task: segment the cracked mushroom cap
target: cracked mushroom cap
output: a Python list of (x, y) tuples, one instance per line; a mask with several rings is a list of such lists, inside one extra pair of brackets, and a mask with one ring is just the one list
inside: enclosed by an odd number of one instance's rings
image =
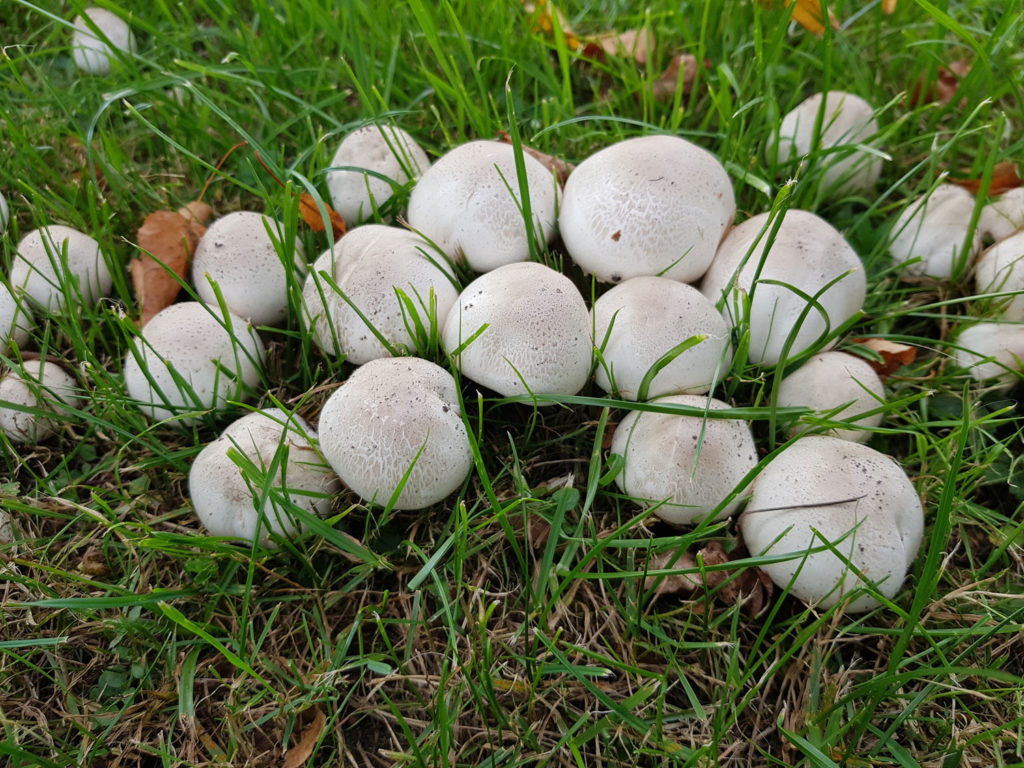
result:
[[(864, 582), (831, 550), (824, 548), (827, 541), (889, 600), (897, 594), (917, 553), (923, 537), (923, 508), (914, 486), (896, 460), (864, 445), (832, 437), (810, 436), (799, 439), (775, 457), (755, 479), (748, 505), (739, 522), (747, 549), (755, 556), (792, 556), (760, 566), (779, 587), (788, 588), (799, 599), (824, 609), (833, 606)], [(846, 612), (864, 612), (880, 605), (879, 599), (865, 592), (846, 605)]]
[(0, 354), (6, 354), (14, 344), (20, 348), (28, 342), (29, 332), (33, 319), (30, 311), (22, 296), (15, 294), (4, 284), (0, 282)]
[(11, 267), (10, 284), (15, 291), (21, 290), (36, 304), (48, 311), (59, 311), (71, 301), (92, 304), (111, 290), (112, 277), (97, 241), (82, 232), (63, 225), (52, 225), (29, 232), (21, 240)]
[(559, 229), (567, 250), (575, 263), (602, 282), (616, 283), (637, 276), (656, 275), (684, 282), (697, 282), (709, 266), (723, 236), (734, 219), (736, 210), (733, 186), (722, 164), (709, 152), (679, 137), (660, 135), (626, 139), (597, 152), (578, 165), (567, 180), (559, 214)]
[(82, 403), (75, 380), (65, 369), (53, 362), (35, 359), (23, 361), (19, 369), (9, 370), (0, 380), (0, 428), (13, 443), (34, 444), (42, 441), (54, 434), (60, 422), (59, 413), (64, 408), (78, 408)]
[(975, 282), (978, 293), (1007, 293), (1014, 294), (993, 299), (993, 315), (1012, 322), (1024, 322), (1024, 230), (997, 243), (983, 252), (975, 267)]
[(982, 322), (968, 327), (957, 336), (953, 355), (958, 366), (968, 369), (975, 380), (979, 382), (992, 381), (999, 389), (1009, 389), (1024, 379), (1024, 325), (1015, 323), (1000, 323)]
[[(262, 546), (272, 546), (271, 534), (290, 537), (302, 530), (302, 521), (292, 510), (296, 508), (311, 515), (323, 516), (329, 511), (332, 499), (339, 489), (338, 479), (310, 442), (316, 433), (300, 417), (273, 408), (248, 414), (234, 422), (214, 441), (205, 446), (194, 460), (189, 475), (189, 492), (197, 515), (211, 535), (235, 537), (252, 542), (258, 533)], [(258, 472), (239, 464), (228, 454), (233, 449), (239, 452)], [(269, 490), (262, 478), (271, 468), (276, 468)]]
[(131, 53), (135, 51), (136, 44), (134, 36), (128, 24), (118, 16), (106, 9), (94, 7), (84, 9), (84, 16), (88, 17), (88, 21), (81, 15), (76, 16), (73, 22), (74, 30), (72, 37), (72, 57), (78, 69), (88, 74), (106, 75), (111, 71), (112, 63), (117, 60), (116, 50)]
[(462, 420), (456, 384), (450, 373), (436, 364), (417, 358), (378, 358), (358, 368), (326, 401), (319, 419), (320, 445), (324, 456), (346, 485), (366, 501), (385, 506), (401, 487), (394, 505), (395, 509), (423, 509), (441, 501), (461, 486), (472, 469), (473, 461), (469, 438)]
[[(953, 184), (943, 184), (916, 200), (903, 210), (895, 222), (889, 250), (895, 262), (905, 264), (904, 275), (946, 280), (952, 276), (968, 232), (974, 212), (975, 198), (966, 190)], [(976, 226), (967, 258), (971, 259), (981, 250), (982, 238), (981, 229)]]

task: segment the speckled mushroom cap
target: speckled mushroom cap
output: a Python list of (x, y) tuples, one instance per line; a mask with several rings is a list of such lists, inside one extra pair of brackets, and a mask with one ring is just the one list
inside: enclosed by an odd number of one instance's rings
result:
[(1014, 322), (1024, 322), (1024, 293), (1019, 293), (1024, 291), (1024, 230), (1002, 240), (983, 252), (976, 265), (975, 282), (978, 293), (1016, 293), (992, 300), (993, 308), (992, 317), (997, 317)]
[[(0, 381), (0, 428), (13, 443), (33, 444), (44, 440), (54, 434), (60, 420), (44, 415), (48, 413), (56, 415), (62, 407), (78, 408), (83, 400), (78, 394), (76, 381), (66, 370), (56, 363), (37, 359), (23, 361), (19, 369), (9, 370)], [(27, 412), (23, 408), (34, 408), (36, 412)]]
[(590, 370), (592, 349), (590, 316), (580, 292), (566, 276), (539, 263), (525, 262), (500, 267), (477, 278), (463, 290), (445, 322), (442, 337), (445, 350), (452, 355), (465, 343), (465, 347), (456, 357), (456, 364), (463, 375), (506, 396), (533, 394), (575, 394), (585, 385)]
[[(830, 420), (847, 421), (864, 428), (840, 429), (829, 430), (829, 435), (856, 442), (865, 442), (872, 434), (871, 430), (881, 424), (883, 417), (881, 412), (860, 418), (860, 414), (876, 410), (885, 400), (884, 385), (876, 372), (865, 359), (844, 352), (826, 351), (813, 356), (797, 369), (785, 377), (779, 385), (777, 405), (782, 407), (801, 406), (813, 409), (819, 417), (827, 415)], [(807, 426), (802, 424), (795, 427), (794, 432), (806, 431)]]
[[(287, 318), (289, 283), (298, 285), (306, 273), (300, 246), (295, 241), (292, 267), (287, 267), (267, 230), (276, 232), (276, 222), (256, 212), (238, 211), (226, 215), (213, 222), (196, 246), (192, 267), (192, 281), (200, 299), (216, 306), (218, 300), (211, 281), (216, 283), (230, 312), (257, 325), (278, 325)], [(281, 246), (287, 252), (286, 243)]]
[[(950, 184), (943, 184), (909, 204), (898, 217), (892, 229), (893, 237), (889, 247), (890, 254), (897, 263), (906, 264), (904, 275), (942, 279), (950, 278), (968, 232), (975, 207), (974, 197), (962, 187)], [(981, 248), (981, 229), (976, 227), (967, 259), (973, 258)]]
[(319, 420), (320, 444), (324, 456), (345, 483), (364, 500), (385, 506), (408, 475), (394, 505), (395, 509), (421, 509), (441, 501), (460, 487), (471, 470), (473, 462), (468, 435), (461, 418), (456, 384), (451, 374), (436, 364), (417, 358), (379, 358), (360, 367), (326, 401)]
[(11, 267), (10, 282), (13, 289), (22, 291), (36, 304), (48, 311), (58, 311), (70, 303), (92, 304), (111, 290), (112, 276), (100, 250), (99, 243), (91, 237), (75, 229), (60, 224), (29, 231), (20, 242)]
[(26, 303), (21, 297), (16, 295), (4, 284), (0, 282), (0, 353), (7, 353), (14, 342), (19, 348), (26, 344), (32, 323), (32, 315)]
[(974, 379), (981, 382), (992, 382), (997, 388), (1008, 389), (1024, 379), (1024, 324), (980, 322), (965, 329), (957, 336), (953, 353), (956, 364), (969, 370)]
[[(789, 589), (798, 599), (827, 609), (863, 583), (834, 552), (824, 548), (823, 537), (888, 598), (893, 598), (899, 590), (921, 544), (923, 533), (923, 509), (915, 488), (896, 461), (864, 445), (828, 436), (803, 436), (774, 458), (755, 479), (747, 507), (740, 520), (743, 538), (751, 555), (793, 556), (789, 559), (760, 566), (778, 586)], [(864, 612), (881, 604), (873, 595), (864, 593), (845, 606), (848, 612)]]
[[(165, 420), (180, 412), (225, 408), (229, 400), (238, 401), (246, 400), (258, 383), (265, 353), (263, 344), (246, 321), (230, 313), (223, 319), (217, 309), (198, 302), (184, 302), (169, 306), (158, 313), (147, 323), (124, 362), (125, 383), (129, 394), (151, 419)], [(183, 416), (176, 421), (183, 427), (193, 423), (197, 417)]]
[[(270, 535), (291, 536), (302, 530), (302, 522), (292, 511), (293, 507), (312, 515), (323, 516), (329, 511), (332, 497), (340, 488), (339, 480), (311, 443), (316, 434), (301, 417), (273, 408), (247, 414), (229, 425), (217, 439), (204, 447), (194, 460), (189, 475), (190, 496), (197, 515), (211, 535), (237, 537), (252, 542), (259, 532), (261, 545), (272, 546)], [(241, 467), (228, 455), (231, 449), (237, 450), (263, 474), (275, 465), (272, 486), (268, 489), (250, 474), (246, 476)]]
[(326, 173), (326, 181), (334, 209), (351, 225), (369, 218), (392, 197), (394, 187), (384, 177), (399, 186), (419, 177), (430, 165), (429, 158), (412, 136), (400, 128), (390, 126), (366, 125), (347, 135), (340, 144), (331, 161), (331, 167), (348, 167), (372, 171), (375, 175), (354, 170), (333, 170)]
[(991, 237), (993, 241), (998, 242), (1011, 236), (1018, 230), (1024, 227), (1024, 187), (1017, 187), (1006, 192), (997, 200), (985, 206), (982, 210), (979, 223), (979, 228), (982, 233)]
[(74, 30), (72, 37), (72, 58), (78, 69), (88, 74), (104, 75), (109, 73), (116, 56), (113, 49), (128, 52), (135, 51), (135, 38), (128, 24), (118, 16), (104, 8), (90, 7), (84, 10), (84, 14), (101, 33), (103, 37), (97, 34), (82, 15), (76, 16), (73, 22)]
[[(527, 230), (520, 207), (521, 197), (515, 163), (515, 151), (511, 145), (494, 141), (474, 141), (452, 149), (438, 160), (425, 172), (412, 191), (408, 207), (408, 224), (433, 242), (454, 261), (464, 260), (476, 272), (485, 272), (507, 264), (526, 261), (530, 258)], [(524, 153), (523, 158), (534, 225), (539, 241), (551, 241), (556, 227), (557, 184), (552, 173), (537, 159)]]
[(723, 166), (713, 154), (683, 139), (674, 136), (658, 135), (627, 139), (599, 151), (581, 162), (567, 180), (559, 215), (559, 228), (568, 253), (584, 272), (595, 275), (599, 281), (615, 283), (640, 275), (657, 275), (685, 282), (696, 282), (704, 274), (736, 213), (733, 186)]
[(596, 301), (592, 310), (595, 344), (600, 348), (603, 362), (596, 367), (595, 382), (606, 392), (612, 392), (609, 371), (619, 394), (628, 400), (636, 400), (643, 379), (655, 363), (676, 346), (695, 336), (704, 336), (703, 341), (683, 352), (653, 377), (648, 390), (648, 398), (674, 393), (703, 394), (709, 391), (714, 380), (724, 378), (732, 361), (729, 326), (712, 303), (694, 287), (671, 279), (651, 276), (641, 276), (627, 280), (608, 291)]
[[(725, 293), (724, 314), (735, 327), (744, 319), (743, 294), (751, 295), (749, 359), (756, 364), (775, 365), (782, 360), (788, 337), (796, 331), (787, 359), (813, 346), (827, 329), (835, 329), (861, 309), (866, 295), (865, 271), (857, 255), (836, 229), (814, 214), (799, 210), (788, 210), (771, 247), (766, 253), (767, 234), (760, 234), (770, 218), (767, 213), (755, 216), (733, 229), (723, 242), (702, 284), (702, 292), (716, 304)], [(801, 296), (801, 292), (816, 299), (828, 318), (828, 324), (818, 309)]]
[[(616, 477), (616, 483), (623, 492), (641, 502), (663, 520), (679, 526), (697, 522), (712, 514), (757, 463), (757, 451), (749, 425), (741, 420), (703, 417), (696, 415), (633, 411), (624, 418), (615, 430), (611, 451), (624, 457), (623, 469)], [(651, 401), (659, 405), (677, 404), (705, 410), (722, 410), (730, 407), (721, 401), (694, 395), (675, 395)], [(715, 519), (725, 518), (734, 512), (747, 494), (741, 493), (718, 511)]]

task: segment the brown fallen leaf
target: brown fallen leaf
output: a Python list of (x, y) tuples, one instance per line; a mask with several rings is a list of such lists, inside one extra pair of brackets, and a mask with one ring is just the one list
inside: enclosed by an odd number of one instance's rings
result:
[[(685, 97), (691, 93), (695, 82), (699, 63), (693, 54), (677, 54), (670, 61), (666, 69), (652, 84), (653, 96), (658, 100), (668, 100), (674, 98), (677, 88), (681, 86), (681, 96)], [(712, 63), (706, 59), (703, 65), (706, 70)], [(680, 71), (682, 71), (682, 79), (680, 84)]]
[[(948, 68), (941, 66), (937, 69), (935, 83), (926, 86), (923, 75), (919, 78), (910, 95), (910, 105), (914, 107), (934, 102), (945, 104), (952, 100), (962, 79), (969, 73), (972, 65), (965, 59), (959, 59), (949, 64)], [(966, 105), (966, 99), (961, 99), (961, 106)]]
[[(996, 196), (1018, 187), (1022, 186), (1022, 180), (1019, 174), (1017, 164), (1012, 161), (1002, 161), (994, 167), (992, 178), (988, 191), (988, 196)], [(966, 189), (973, 194), (977, 195), (980, 191), (982, 183), (982, 177), (960, 178), (950, 177), (949, 181)], [(970, 169), (964, 169), (963, 173), (970, 173)]]
[(137, 233), (137, 241), (142, 254), (131, 263), (130, 270), (138, 304), (140, 308), (140, 327), (145, 325), (155, 314), (175, 301), (182, 285), (176, 277), (185, 280), (191, 256), (200, 236), (187, 219), (178, 212), (167, 210), (159, 210), (148, 215)]
[(308, 760), (313, 753), (326, 723), (326, 717), (320, 710), (316, 708), (313, 721), (303, 731), (299, 741), (285, 751), (282, 768), (301, 768)]
[(179, 214), (188, 220), (190, 227), (195, 231), (197, 231), (200, 237), (205, 233), (206, 225), (212, 216), (213, 212), (212, 207), (208, 204), (199, 200), (195, 200), (190, 202), (178, 209)]
[(882, 0), (881, 5), (882, 10), (884, 14), (889, 15), (894, 14), (897, 6), (897, 0)]
[(653, 33), (647, 28), (627, 30), (623, 32), (607, 32), (592, 37), (584, 38), (584, 44), (582, 48), (582, 56), (596, 60), (603, 60), (606, 56), (627, 57), (632, 58), (637, 64), (645, 64), (655, 48)]
[(531, 515), (527, 524), (527, 541), (531, 549), (536, 551), (541, 550), (545, 547), (551, 531), (551, 526), (549, 522), (540, 515)]
[[(689, 594), (702, 586), (699, 574), (681, 574), (662, 576), (650, 575), (646, 577), (644, 585), (645, 591), (655, 587), (654, 598), (666, 595), (672, 595), (684, 592)], [(648, 564), (648, 570), (697, 570), (697, 563), (695, 557), (685, 549), (681, 552), (677, 550), (670, 550), (658, 553), (651, 557)]]
[[(557, 181), (563, 186), (571, 173), (575, 168), (575, 166), (559, 158), (552, 156), (530, 147), (523, 145), (523, 151), (539, 161), (550, 171), (555, 175)], [(512, 144), (512, 137), (505, 131), (499, 131), (499, 140), (508, 144)]]
[[(727, 604), (742, 603), (744, 610), (750, 615), (757, 616), (765, 606), (773, 593), (774, 585), (770, 578), (760, 568), (744, 568), (739, 574), (726, 569), (706, 572), (706, 585), (709, 590), (716, 590), (716, 598)], [(698, 557), (705, 566), (719, 566), (748, 555), (742, 544), (730, 554), (725, 552), (721, 542), (713, 541), (699, 551)]]
[(101, 548), (96, 545), (90, 545), (82, 556), (77, 569), (88, 576), (97, 577), (106, 576), (109, 572), (109, 568), (105, 557)]
[[(326, 232), (324, 219), (314, 197), (308, 193), (301, 193), (300, 198), (300, 212), (304, 221), (316, 232)], [(330, 206), (324, 203), (324, 207), (330, 222), (334, 238), (337, 239), (346, 233), (346, 224), (343, 218)]]
[(850, 341), (871, 350), (882, 358), (866, 360), (883, 380), (892, 375), (901, 367), (912, 363), (916, 358), (917, 348), (885, 339), (877, 338), (857, 338)]

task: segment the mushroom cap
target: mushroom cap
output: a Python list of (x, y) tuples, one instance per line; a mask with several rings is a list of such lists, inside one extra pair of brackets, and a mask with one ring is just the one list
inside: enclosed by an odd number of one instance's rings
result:
[[(783, 407), (800, 406), (811, 408), (820, 416), (828, 415), (830, 420), (848, 421), (864, 429), (832, 429), (826, 434), (856, 442), (863, 442), (870, 438), (872, 429), (881, 424), (884, 415), (880, 412), (858, 419), (860, 414), (876, 410), (885, 399), (884, 385), (872, 366), (862, 358), (841, 351), (826, 351), (813, 356), (797, 369), (785, 377), (780, 384), (776, 404)], [(808, 430), (808, 425), (794, 425), (793, 434)]]
[[(192, 281), (201, 300), (215, 306), (218, 302), (212, 283), (216, 283), (227, 307), (232, 313), (259, 325), (277, 325), (287, 318), (289, 285), (297, 283), (306, 272), (299, 243), (294, 242), (293, 267), (287, 267), (267, 230), (278, 227), (274, 220), (255, 212), (237, 211), (213, 221), (197, 245), (193, 256)], [(287, 252), (287, 243), (281, 246)]]
[(994, 300), (994, 315), (1013, 322), (1024, 322), (1024, 292), (1024, 271), (1024, 230), (1006, 238), (984, 251), (976, 264), (975, 283), (979, 293), (1016, 293), (1016, 295), (1001, 297)]
[(725, 232), (731, 224), (736, 212), (733, 186), (723, 166), (713, 154), (677, 136), (657, 135), (624, 140), (599, 151), (580, 163), (567, 180), (559, 214), (559, 229), (569, 254), (585, 273), (595, 275), (599, 281), (615, 283), (636, 276), (657, 275), (685, 282), (696, 282), (706, 271)]
[[(449, 313), (443, 328), (442, 342), (449, 355), (465, 344), (455, 361), (462, 374), (504, 396), (528, 394), (575, 394), (585, 385), (591, 365), (592, 345), (590, 314), (579, 291), (569, 278), (550, 268), (536, 262), (523, 262), (504, 266), (480, 276), (466, 287)], [(473, 338), (486, 325), (485, 329)]]
[(1017, 187), (1006, 192), (997, 200), (985, 206), (982, 210), (979, 223), (979, 228), (983, 234), (988, 235), (996, 242), (1006, 239), (1024, 226), (1024, 187)]
[[(798, 599), (828, 609), (864, 582), (840, 558), (823, 546), (826, 540), (888, 599), (898, 592), (921, 544), (923, 533), (923, 509), (915, 488), (896, 460), (864, 445), (828, 436), (802, 437), (776, 456), (755, 479), (747, 507), (739, 522), (746, 546), (753, 556), (792, 554), (792, 558), (760, 566), (779, 587), (788, 588)], [(862, 594), (845, 606), (847, 612), (862, 612), (880, 605), (872, 594)]]
[[(338, 479), (310, 442), (315, 433), (302, 418), (275, 408), (250, 413), (233, 422), (218, 438), (204, 447), (194, 460), (189, 475), (190, 495), (197, 515), (211, 535), (237, 537), (252, 542), (259, 532), (262, 546), (273, 546), (269, 535), (291, 536), (302, 530), (302, 522), (291, 513), (289, 502), (310, 515), (323, 516), (329, 511), (332, 497), (339, 489)], [(264, 474), (274, 467), (271, 491), (264, 497), (265, 487), (261, 484), (253, 486), (253, 480), (228, 454), (234, 448)]]
[(110, 72), (113, 61), (117, 58), (113, 49), (133, 53), (136, 46), (134, 36), (128, 24), (118, 16), (104, 8), (90, 7), (85, 9), (84, 13), (107, 39), (103, 41), (80, 14), (73, 21), (74, 31), (72, 37), (72, 57), (79, 70), (89, 74), (105, 75)]
[(441, 501), (460, 487), (472, 469), (473, 459), (468, 435), (461, 417), (456, 383), (450, 373), (436, 364), (416, 357), (374, 359), (359, 368), (326, 401), (319, 419), (320, 445), (324, 456), (345, 483), (364, 500), (386, 505), (401, 485), (394, 509), (421, 509)]
[(14, 343), (20, 348), (26, 344), (33, 319), (27, 304), (23, 297), (14, 293), (4, 284), (0, 282), (0, 353), (6, 354)]
[[(423, 174), (411, 193), (408, 208), (408, 220), (411, 227), (433, 242), (454, 261), (464, 260), (474, 271), (483, 272), (508, 264), (530, 259), (529, 240), (520, 205), (521, 197), (516, 169), (515, 150), (510, 144), (493, 141), (474, 141), (454, 148), (439, 159)], [(550, 242), (555, 232), (558, 186), (551, 171), (535, 158), (524, 152), (523, 159), (531, 208), (538, 241)]]
[(879, 130), (873, 107), (860, 96), (840, 91), (831, 91), (826, 94), (816, 93), (805, 100), (783, 117), (777, 135), (769, 145), (769, 156), (776, 151), (779, 162), (784, 163), (795, 157), (801, 158), (809, 154), (815, 146), (815, 130), (824, 97), (825, 103), (819, 130), (821, 155), (815, 160), (823, 169), (821, 184), (823, 189), (840, 195), (869, 191), (875, 184), (881, 175), (882, 161), (879, 156), (856, 146), (869, 143)]
[(653, 377), (648, 390), (648, 398), (674, 393), (703, 394), (710, 390), (714, 381), (722, 378), (729, 369), (732, 359), (729, 325), (710, 301), (694, 287), (671, 279), (653, 276), (638, 276), (620, 283), (601, 296), (595, 303), (592, 310), (595, 345), (600, 348), (604, 363), (597, 365), (594, 382), (606, 392), (612, 392), (609, 369), (619, 394), (626, 399), (635, 400), (644, 377), (655, 363), (677, 345), (695, 336), (706, 336), (701, 342), (683, 352)]
[[(39, 359), (23, 361), (19, 369), (9, 370), (0, 380), (0, 428), (13, 443), (33, 444), (45, 440), (55, 432), (61, 419), (47, 417), (42, 413), (52, 413), (56, 416), (62, 407), (77, 408), (82, 404), (82, 398), (77, 395), (77, 385), (73, 377), (63, 368), (55, 363)], [(25, 408), (35, 409), (29, 413)]]
[(1012, 323), (993, 323), (981, 322), (964, 329), (957, 337), (954, 358), (958, 366), (968, 369), (976, 381), (983, 382), (992, 380), (997, 388), (1008, 389), (1024, 378), (1024, 325)]
[(100, 250), (99, 243), (88, 235), (64, 225), (52, 225), (29, 232), (20, 242), (11, 267), (10, 282), (13, 289), (22, 291), (35, 303), (48, 311), (58, 311), (67, 305), (69, 295), (79, 297), (83, 303), (93, 303), (111, 291), (112, 276)]
[[(340, 144), (331, 161), (331, 167), (348, 167), (365, 169), (379, 175), (350, 170), (331, 170), (326, 175), (326, 182), (334, 209), (349, 223), (356, 223), (369, 218), (392, 197), (395, 185), (402, 186), (411, 179), (419, 178), (430, 165), (428, 156), (411, 135), (400, 128), (390, 126), (366, 125), (347, 135)], [(380, 176), (390, 179), (390, 183)]]
[[(922, 276), (937, 279), (951, 278), (974, 214), (975, 199), (967, 190), (953, 184), (942, 184), (910, 204), (901, 212), (892, 229), (894, 236), (888, 248), (895, 262), (906, 264), (904, 274), (918, 277)], [(981, 229), (976, 226), (967, 259), (973, 258), (981, 248)]]
[[(774, 365), (782, 361), (785, 346), (791, 334), (795, 335), (787, 357), (792, 357), (812, 347), (826, 331), (837, 327), (861, 310), (866, 294), (865, 271), (858, 256), (837, 230), (821, 218), (809, 212), (792, 209), (787, 211), (770, 249), (766, 251), (767, 233), (753, 246), (769, 219), (769, 213), (757, 215), (732, 230), (723, 242), (702, 284), (702, 292), (715, 303), (725, 294), (725, 317), (735, 327), (746, 317), (741, 297), (752, 294), (749, 315), (750, 335), (749, 358), (755, 364)], [(801, 296), (800, 292), (816, 299), (821, 310)]]
[(302, 296), (303, 300), (303, 318), (304, 326), (311, 335), (313, 341), (322, 352), (331, 355), (337, 354), (339, 345), (335, 340), (332, 317), (338, 303), (342, 301), (330, 284), (320, 273), (326, 273), (336, 281), (335, 272), (336, 258), (334, 249), (327, 249), (314, 262), (304, 281)]
[[(615, 479), (619, 489), (652, 510), (660, 518), (677, 526), (700, 521), (712, 514), (757, 464), (757, 451), (749, 425), (745, 421), (665, 413), (633, 411), (624, 418), (615, 431), (610, 451), (625, 458), (622, 469)], [(729, 407), (726, 403), (710, 398), (694, 395), (674, 395), (656, 400), (657, 404), (677, 404), (712, 410), (723, 410)], [(722, 519), (732, 514), (747, 494), (741, 494), (720, 509), (714, 519)]]
[[(259, 382), (265, 351), (262, 342), (246, 321), (230, 313), (223, 318), (216, 314), (217, 309), (198, 302), (184, 302), (169, 306), (156, 314), (143, 328), (140, 338), (126, 357), (124, 365), (125, 383), (129, 394), (151, 419), (169, 419), (181, 411), (224, 409), (229, 401), (245, 400)], [(185, 426), (195, 423), (197, 416), (182, 416), (176, 422)]]
[(2, 193), (0, 193), (0, 233), (5, 232), (9, 221), (9, 208), (6, 199)]

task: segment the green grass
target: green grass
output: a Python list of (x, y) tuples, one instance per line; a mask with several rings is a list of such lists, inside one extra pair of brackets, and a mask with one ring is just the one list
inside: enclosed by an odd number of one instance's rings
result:
[[(518, 3), (411, 0), (404, 4), (284, 1), (101, 4), (130, 10), (140, 49), (108, 77), (79, 77), (70, 59), (68, 25), (83, 2), (33, 4), (16, 0), (5, 5), (0, 63), (0, 189), (11, 203), (12, 221), (0, 244), (5, 275), (20, 237), (42, 223), (67, 223), (96, 237), (114, 268), (114, 290), (105, 301), (39, 319), (27, 348), (64, 363), (80, 385), (84, 405), (64, 413), (59, 436), (35, 447), (0, 442), (0, 501), (13, 520), (15, 541), (0, 548), (0, 764), (19, 766), (144, 766), (279, 765), (319, 712), (324, 716), (308, 765), (455, 766), (1024, 766), (1024, 531), (1021, 421), (1013, 394), (981, 387), (951, 363), (950, 340), (974, 307), (968, 274), (942, 285), (900, 283), (887, 255), (887, 233), (899, 210), (950, 171), (988, 180), (997, 162), (1024, 157), (1022, 3), (901, 1), (889, 17), (875, 3), (835, 5), (842, 26), (818, 38), (789, 23), (780, 3), (566, 3), (562, 11), (581, 35), (649, 25), (657, 44), (649, 62), (583, 62), (561, 33), (546, 36)], [(652, 580), (690, 570), (696, 578), (753, 569), (762, 561), (738, 551), (733, 522), (670, 529), (616, 490), (608, 437), (632, 404), (603, 396), (593, 387), (541, 410), (523, 398), (495, 398), (462, 381), (465, 421), (473, 438), (474, 472), (459, 493), (424, 513), (369, 509), (350, 493), (341, 494), (330, 517), (276, 553), (202, 535), (186, 494), (190, 460), (245, 408), (208, 416), (187, 429), (150, 423), (127, 399), (120, 366), (134, 340), (136, 310), (128, 272), (136, 230), (148, 212), (193, 201), (210, 178), (205, 198), (221, 214), (238, 209), (273, 211), (299, 239), (310, 263), (329, 243), (301, 224), (293, 189), (326, 194), (323, 172), (343, 134), (371, 120), (389, 120), (411, 132), (434, 158), (458, 143), (508, 132), (515, 140), (575, 163), (619, 139), (661, 131), (681, 135), (718, 154), (734, 181), (741, 221), (774, 206), (812, 209), (842, 231), (866, 264), (869, 301), (850, 335), (883, 337), (919, 348), (917, 359), (887, 380), (886, 418), (869, 445), (899, 458), (925, 502), (926, 541), (901, 592), (883, 609), (859, 615), (811, 609), (778, 589), (754, 617), (724, 587), (656, 597)], [(877, 108), (886, 161), (876, 195), (826, 199), (817, 183), (821, 170), (766, 160), (765, 148), (782, 115), (815, 90), (857, 92)], [(261, 331), (269, 353), (258, 405), (280, 405), (311, 420), (352, 367), (319, 353), (302, 330), (295, 301), (286, 328)], [(773, 394), (779, 372), (754, 368), (740, 355), (716, 394), (751, 423), (764, 461), (782, 442)], [(958, 57), (973, 63), (951, 103), (911, 105), (907, 93)], [(658, 101), (651, 87), (675, 52), (707, 60), (693, 92)], [(728, 565), (656, 566), (655, 556), (719, 542), (738, 559)], [(440, 361), (436, 326), (413, 317), (419, 349)], [(534, 258), (569, 264), (558, 242)], [(602, 290), (568, 268), (586, 297)], [(279, 186), (256, 160), (256, 152), (286, 186)]]

